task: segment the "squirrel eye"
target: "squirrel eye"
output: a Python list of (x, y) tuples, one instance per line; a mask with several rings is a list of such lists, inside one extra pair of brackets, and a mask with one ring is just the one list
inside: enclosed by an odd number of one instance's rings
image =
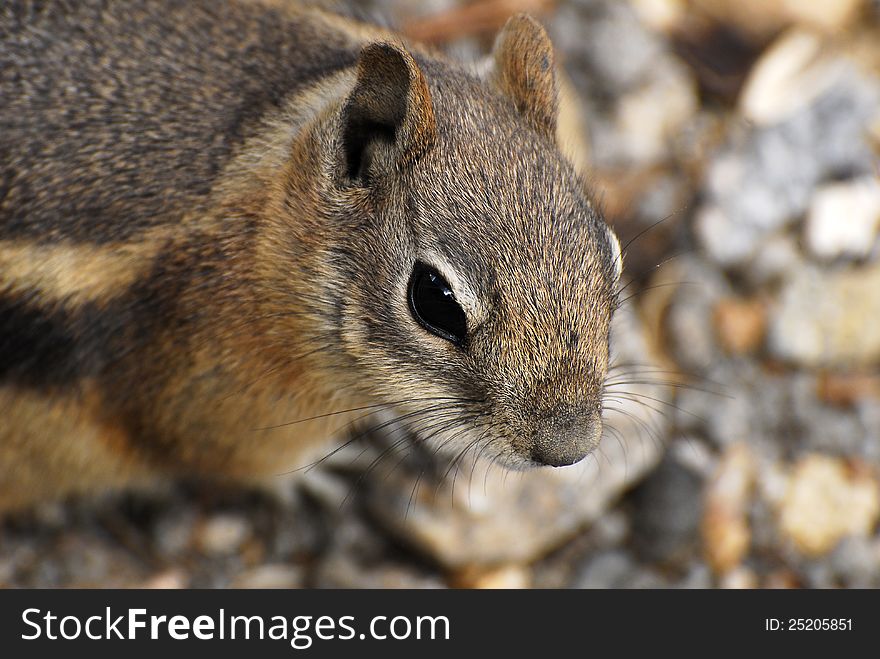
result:
[(450, 286), (438, 271), (423, 263), (416, 262), (409, 282), (408, 297), (410, 310), (416, 320), (428, 331), (460, 347), (464, 344), (467, 332), (466, 315), (456, 300)]

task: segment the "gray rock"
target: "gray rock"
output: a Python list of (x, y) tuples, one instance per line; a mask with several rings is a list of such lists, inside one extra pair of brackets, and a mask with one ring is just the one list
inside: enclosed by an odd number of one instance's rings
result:
[(857, 414), (864, 430), (862, 434), (862, 442), (859, 452), (868, 463), (875, 464), (880, 464), (880, 400), (867, 398), (859, 402), (856, 407)]
[(816, 184), (842, 173), (870, 175), (873, 171), (875, 157), (865, 136), (880, 104), (880, 82), (874, 78), (867, 78), (851, 64), (842, 68), (834, 85), (807, 106), (782, 123), (755, 130), (740, 130), (726, 149), (710, 164), (706, 178), (707, 204), (697, 217), (697, 234), (708, 253), (723, 266), (744, 265), (749, 261), (766, 237), (802, 216), (807, 209)]
[(871, 453), (869, 446), (873, 443), (875, 450), (880, 441), (877, 430), (880, 426), (874, 426), (875, 432), (865, 425), (862, 419), (850, 409), (830, 406), (819, 399), (819, 381), (813, 373), (797, 373), (790, 378), (792, 403), (788, 411), (791, 415), (793, 424), (801, 430), (797, 434), (798, 449), (802, 451), (809, 450), (844, 456), (856, 456)]
[(196, 542), (200, 550), (209, 555), (222, 555), (235, 553), (251, 534), (251, 527), (247, 520), (239, 515), (227, 514), (218, 514), (206, 520), (196, 531)]
[(717, 341), (712, 317), (715, 306), (721, 298), (730, 295), (730, 286), (711, 264), (698, 258), (684, 258), (673, 266), (675, 280), (680, 283), (672, 299), (666, 317), (666, 329), (669, 335), (671, 351), (677, 362), (686, 370), (692, 372), (702, 372), (722, 357)]
[(671, 450), (652, 473), (634, 492), (629, 499), (634, 503), (633, 546), (636, 553), (643, 560), (668, 564), (685, 563), (700, 543), (699, 531), (703, 508), (702, 493), (704, 485), (703, 477), (684, 465)]
[(814, 266), (807, 266), (792, 272), (771, 313), (769, 344), (771, 351), (781, 359), (807, 367), (828, 366), (848, 367), (876, 363), (880, 360), (880, 286), (880, 261), (860, 268), (841, 270), (820, 269)]
[(588, 105), (586, 114), (590, 128), (593, 164), (600, 167), (652, 163), (665, 158), (667, 144), (695, 113), (698, 105), (694, 83), (689, 71), (671, 53), (668, 44), (643, 26), (629, 4), (604, 0), (562, 4), (549, 21), (548, 28), (558, 50), (565, 53), (564, 64), (576, 88)]
[(659, 38), (644, 27), (628, 4), (603, 0), (587, 0), (587, 1), (562, 5), (549, 22), (549, 29), (557, 49), (566, 54), (566, 61), (576, 84), (582, 89), (620, 95), (644, 82), (651, 75), (667, 48)]
[(284, 564), (270, 564), (258, 566), (242, 572), (236, 576), (231, 585), (235, 588), (260, 589), (279, 589), (298, 588), (304, 586), (304, 576), (301, 568)]
[(843, 539), (833, 552), (830, 558), (831, 566), (843, 586), (850, 588), (877, 588), (880, 584), (880, 538), (873, 538), (854, 536)]
[(324, 550), (313, 572), (311, 586), (326, 588), (441, 588), (446, 586), (439, 575), (389, 558), (392, 552), (386, 541), (363, 519), (353, 516), (347, 516), (340, 519), (338, 524), (332, 528), (329, 538), (329, 544)]
[(880, 180), (874, 175), (822, 186), (814, 193), (805, 225), (805, 238), (810, 250), (820, 258), (829, 259), (845, 256), (852, 258), (865, 258), (871, 253), (880, 225)]
[(608, 588), (656, 588), (665, 587), (669, 584), (655, 572), (640, 566), (627, 551), (612, 550), (599, 553), (588, 559), (576, 576), (572, 584), (573, 588), (589, 589)]
[(713, 587), (713, 579), (711, 570), (705, 563), (695, 562), (684, 576), (675, 585), (675, 587), (685, 589), (707, 589)]
[(591, 589), (620, 587), (621, 583), (626, 581), (635, 571), (635, 561), (626, 552), (613, 550), (600, 553), (590, 559), (583, 567), (571, 585), (575, 588)]

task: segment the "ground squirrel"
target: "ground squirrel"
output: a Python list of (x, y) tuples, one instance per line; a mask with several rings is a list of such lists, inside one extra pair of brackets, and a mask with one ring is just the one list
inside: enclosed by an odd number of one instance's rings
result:
[(468, 68), (375, 26), (283, 0), (160, 0), (52, 2), (6, 0), (0, 9), (0, 507), (10, 508), (48, 497), (143, 484), (179, 474), (250, 478), (300, 467), (305, 449), (377, 410), (390, 411), (401, 425), (438, 450), (458, 452), (469, 446), (514, 468), (573, 463), (588, 454), (599, 440), (609, 329), (621, 267), (620, 246), (556, 142), (557, 97), (552, 46), (543, 28), (528, 16), (513, 17), (500, 32), (485, 66)]

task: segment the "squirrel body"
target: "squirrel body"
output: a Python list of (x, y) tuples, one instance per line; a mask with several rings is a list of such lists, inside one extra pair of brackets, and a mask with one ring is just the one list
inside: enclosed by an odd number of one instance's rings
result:
[(382, 28), (291, 2), (176, 0), (51, 2), (11, 1), (0, 12), (0, 509), (63, 495), (142, 485), (179, 475), (253, 478), (298, 468), (309, 448), (377, 411), (392, 411), (407, 431), (448, 451), (472, 447), (514, 467), (568, 464), (586, 455), (598, 441), (609, 324), (620, 270), (620, 248), (556, 144), (557, 101), (552, 48), (542, 28), (529, 17), (513, 17), (499, 36), (487, 70), (478, 75)]

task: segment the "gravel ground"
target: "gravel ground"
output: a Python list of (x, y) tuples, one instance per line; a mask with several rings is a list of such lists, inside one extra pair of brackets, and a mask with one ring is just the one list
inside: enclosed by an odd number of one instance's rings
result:
[[(616, 321), (606, 437), (596, 456), (570, 468), (511, 474), (479, 463), (451, 470), (416, 452), (396, 453), (395, 438), (368, 435), (300, 477), (275, 483), (272, 491), (245, 491), (195, 483), (174, 484), (159, 492), (49, 505), (0, 521), (0, 586), (281, 587), (635, 587), (880, 587), (880, 215), (880, 9), (875, 1), (839, 0), (793, 3), (780, 0), (587, 0), (521, 3), (540, 8), (578, 101), (587, 142), (579, 151), (610, 220), (627, 244), (625, 305)], [(492, 40), (482, 33), (451, 40), (437, 14), (456, 19), (459, 2), (375, 0), (370, 7), (469, 61), (484, 55)], [(482, 2), (491, 16), (504, 3)], [(459, 16), (463, 31), (476, 22)]]

